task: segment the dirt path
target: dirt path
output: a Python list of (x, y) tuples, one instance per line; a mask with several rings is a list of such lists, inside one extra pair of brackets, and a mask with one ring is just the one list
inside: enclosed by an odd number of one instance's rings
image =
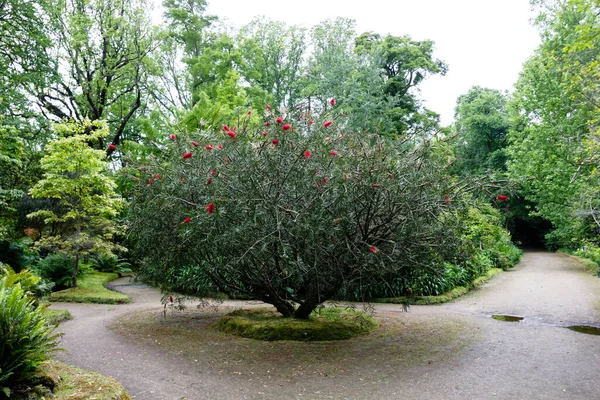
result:
[[(587, 335), (565, 329), (569, 325), (600, 325), (600, 279), (586, 275), (586, 268), (564, 255), (541, 252), (527, 252), (515, 270), (504, 273), (456, 302), (439, 306), (414, 306), (408, 314), (395, 305), (377, 305), (377, 315), (382, 323), (382, 332), (340, 343), (257, 343), (251, 340), (225, 338), (211, 332), (210, 317), (198, 322), (198, 345), (178, 347), (178, 333), (166, 334), (162, 331), (133, 331), (119, 328), (131, 316), (146, 315), (157, 319), (160, 314), (160, 296), (154, 290), (122, 280), (116, 282), (116, 289), (132, 296), (134, 304), (116, 306), (69, 304), (55, 304), (56, 308), (68, 308), (75, 318), (59, 326), (65, 334), (62, 345), (66, 350), (58, 358), (74, 365), (116, 377), (136, 399), (459, 399), (600, 399), (600, 336)], [(522, 315), (523, 321), (517, 323), (492, 320), (491, 314)], [(228, 306), (245, 307), (255, 302), (227, 302)]]

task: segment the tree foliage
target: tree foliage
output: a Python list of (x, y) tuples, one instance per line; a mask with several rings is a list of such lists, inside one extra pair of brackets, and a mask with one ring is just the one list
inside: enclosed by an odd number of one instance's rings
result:
[(516, 91), (510, 104), (514, 128), (510, 134), (510, 157), (509, 170), (512, 175), (524, 180), (525, 196), (536, 205), (536, 213), (550, 221), (555, 229), (549, 238), (553, 244), (558, 246), (577, 247), (582, 238), (595, 235), (597, 214), (596, 193), (598, 182), (595, 172), (597, 161), (595, 154), (597, 108), (594, 102), (594, 80), (589, 71), (595, 70), (598, 48), (593, 42), (599, 38), (589, 34), (594, 28), (597, 32), (599, 12), (597, 2), (589, 0), (570, 0), (557, 2), (539, 17), (538, 24), (542, 32), (543, 43), (527, 62), (516, 86)]
[[(56, 121), (75, 120), (79, 122), (103, 120), (109, 121), (110, 133), (109, 142), (116, 145), (130, 136), (129, 129), (143, 103), (143, 96), (146, 91), (148, 57), (155, 47), (155, 37), (142, 3), (135, 0), (60, 0), (46, 4), (45, 8), (50, 22), (51, 37), (56, 56), (56, 81), (50, 85), (38, 85), (34, 91), (38, 104), (47, 117)], [(116, 149), (107, 148), (104, 135), (93, 142), (96, 149), (107, 149), (108, 155)]]
[(30, 194), (35, 198), (51, 198), (60, 199), (63, 212), (57, 214), (55, 209), (38, 210), (30, 214), (29, 218), (44, 218), (46, 224), (53, 224), (59, 228), (49, 232), (44, 232), (36, 246), (56, 252), (69, 254), (75, 257), (75, 264), (72, 280), (72, 286), (77, 286), (78, 263), (81, 257), (91, 253), (110, 253), (115, 247), (111, 240), (117, 229), (114, 219), (124, 207), (124, 202), (115, 191), (115, 183), (107, 174), (107, 165), (104, 151), (90, 148), (90, 142), (94, 143), (109, 134), (106, 125), (96, 122), (89, 122), (84, 124), (68, 123), (55, 126), (60, 137), (49, 144), (46, 155), (41, 159), (45, 177), (31, 189)]
[(468, 93), (459, 97), (455, 111), (455, 127), (457, 135), (455, 151), (458, 159), (457, 164), (458, 170), (464, 173), (482, 174), (505, 171), (506, 158), (504, 149), (507, 145), (507, 137), (510, 126), (508, 113), (506, 107), (506, 99), (504, 94), (497, 90), (478, 87), (472, 87)]

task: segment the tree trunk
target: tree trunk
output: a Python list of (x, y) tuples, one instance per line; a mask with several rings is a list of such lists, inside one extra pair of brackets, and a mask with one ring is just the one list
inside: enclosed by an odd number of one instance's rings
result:
[(264, 301), (273, 304), (279, 313), (281, 313), (284, 317), (288, 318), (294, 316), (294, 306), (290, 303), (286, 301), (280, 299), (276, 299), (273, 301), (274, 299), (268, 299), (268, 301), (262, 300)]
[(72, 287), (77, 287), (77, 278), (80, 255), (78, 251), (75, 258), (75, 261), (72, 278)]
[(304, 302), (306, 303), (301, 304), (294, 314), (294, 318), (301, 319), (308, 319), (311, 313), (318, 305), (318, 303), (311, 302), (309, 301)]

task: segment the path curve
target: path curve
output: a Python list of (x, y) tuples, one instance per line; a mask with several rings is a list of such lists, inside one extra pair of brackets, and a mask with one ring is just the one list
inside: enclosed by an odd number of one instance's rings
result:
[[(116, 377), (134, 398), (146, 400), (190, 399), (326, 399), (491, 399), (600, 399), (600, 336), (587, 335), (564, 329), (569, 325), (600, 325), (600, 279), (587, 275), (587, 268), (566, 255), (544, 252), (526, 252), (519, 265), (452, 303), (436, 306), (412, 306), (410, 313), (402, 313), (400, 306), (385, 304), (376, 305), (376, 315), (392, 316), (408, 323), (423, 317), (442, 322), (453, 317), (479, 333), (479, 338), (449, 360), (429, 365), (416, 365), (386, 374), (375, 385), (363, 383), (359, 376), (318, 377), (293, 384), (277, 378), (260, 384), (185, 361), (176, 354), (169, 354), (156, 347), (137, 345), (108, 327), (125, 314), (153, 309), (160, 313), (160, 294), (152, 289), (124, 278), (113, 283), (115, 289), (131, 296), (134, 302), (127, 305), (103, 305), (55, 303), (54, 308), (68, 309), (75, 318), (61, 324), (59, 328), (64, 334), (62, 346), (66, 351), (57, 356), (61, 361)], [(493, 313), (523, 316), (524, 320), (518, 323), (497, 321), (490, 318)], [(227, 302), (227, 305), (243, 307), (259, 304), (255, 302)]]

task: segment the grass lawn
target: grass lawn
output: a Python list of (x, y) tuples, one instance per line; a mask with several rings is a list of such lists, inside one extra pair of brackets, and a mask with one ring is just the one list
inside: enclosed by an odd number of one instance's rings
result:
[(44, 309), (43, 313), (47, 323), (50, 325), (57, 325), (61, 322), (66, 321), (72, 319), (71, 313), (67, 310), (49, 309)]
[(105, 288), (104, 285), (120, 277), (115, 273), (93, 272), (78, 279), (78, 287), (64, 290), (52, 293), (50, 297), (50, 302), (67, 302), (90, 303), (115, 304), (122, 304), (130, 302), (130, 298), (126, 295)]
[[(35, 375), (41, 379), (35, 379), (36, 383), (32, 383), (27, 393), (15, 392), (9, 398), (17, 400), (41, 399), (66, 400), (129, 400), (131, 399), (123, 387), (116, 379), (98, 374), (93, 372), (87, 371), (55, 361), (47, 361), (41, 367), (39, 372)], [(52, 393), (49, 391), (53, 386)]]

